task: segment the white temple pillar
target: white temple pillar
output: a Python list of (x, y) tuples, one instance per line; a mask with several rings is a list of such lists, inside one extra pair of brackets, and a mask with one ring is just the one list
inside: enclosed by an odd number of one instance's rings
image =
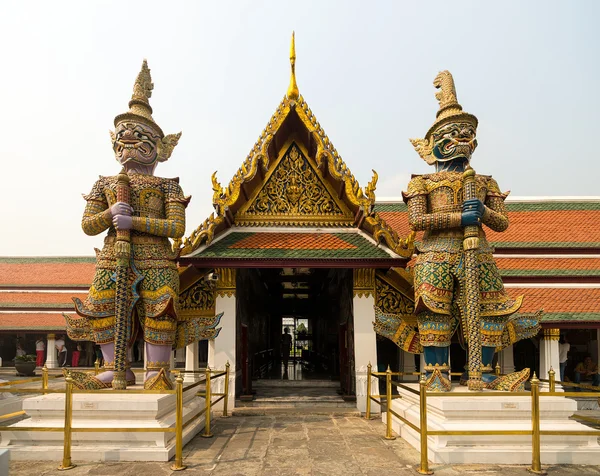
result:
[[(402, 367), (401, 365), (402, 372), (408, 373), (412, 372), (416, 372), (415, 358), (414, 354), (402, 350)], [(416, 375), (411, 376), (409, 375), (405, 375), (402, 380), (407, 381), (418, 381), (419, 377)]]
[[(373, 371), (377, 371), (378, 367), (377, 362), (376, 335), (372, 325), (375, 320), (375, 269), (354, 269), (353, 310), (355, 376), (355, 383), (357, 407), (361, 412), (366, 412), (367, 369), (367, 365), (371, 363)], [(379, 393), (378, 379), (374, 376), (371, 381), (371, 391), (373, 395)], [(371, 413), (380, 413), (380, 407), (375, 402), (371, 402)]]
[(179, 363), (180, 364), (185, 364), (185, 360), (186, 352), (185, 348), (175, 349), (175, 357), (176, 367), (180, 367)]
[(515, 372), (514, 359), (514, 349), (512, 344), (498, 353), (498, 362), (500, 366), (502, 374), (507, 374)]
[[(544, 379), (548, 379), (549, 377), (548, 373), (551, 367), (555, 372), (556, 380), (560, 380), (559, 346), (560, 329), (554, 328), (543, 328), (543, 336), (540, 345), (540, 375), (537, 377)], [(555, 389), (559, 391), (563, 388), (558, 384)], [(547, 387), (547, 384), (543, 383), (543, 386)]]
[[(215, 311), (216, 314), (223, 313), (220, 323), (221, 331), (216, 339), (209, 341), (208, 352), (208, 365), (211, 369), (224, 371), (228, 361), (230, 365), (228, 405), (228, 410), (234, 408), (235, 404), (236, 384), (236, 336), (237, 332), (236, 305), (236, 269), (220, 268), (215, 270), (217, 275)], [(213, 392), (224, 393), (224, 377), (211, 381)], [(220, 411), (223, 407), (223, 400), (213, 407)]]
[(58, 368), (57, 351), (55, 345), (55, 334), (51, 333), (47, 335), (47, 342), (46, 349), (47, 353), (46, 360), (45, 364), (48, 369)]
[(197, 372), (199, 369), (199, 349), (199, 342), (194, 342), (187, 345), (185, 349), (185, 368), (186, 372), (184, 375), (184, 382), (189, 383), (196, 382), (199, 378), (199, 373), (187, 373), (190, 372)]
[(169, 368), (170, 370), (174, 370), (175, 368), (175, 351), (171, 349), (169, 363)]

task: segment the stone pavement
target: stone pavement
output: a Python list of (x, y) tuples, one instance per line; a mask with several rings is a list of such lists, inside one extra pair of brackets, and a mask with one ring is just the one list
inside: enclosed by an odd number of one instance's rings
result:
[[(214, 438), (206, 439), (197, 436), (184, 449), (184, 462), (189, 468), (180, 474), (247, 476), (254, 475), (341, 475), (345, 476), (360, 475), (417, 475), (415, 468), (419, 461), (419, 453), (399, 438), (390, 442), (384, 439), (385, 426), (377, 419), (369, 420), (353, 417), (306, 414), (302, 415), (217, 418), (214, 422)], [(75, 476), (84, 475), (112, 475), (127, 476), (134, 475), (157, 476), (175, 474), (170, 469), (170, 463), (89, 463), (74, 461), (78, 466), (68, 472), (58, 472), (58, 462), (11, 462), (10, 467), (10, 476), (53, 475)], [(529, 474), (525, 466), (495, 465), (430, 465), (437, 476), (480, 475), (524, 476)], [(600, 475), (600, 466), (546, 466), (549, 475)]]

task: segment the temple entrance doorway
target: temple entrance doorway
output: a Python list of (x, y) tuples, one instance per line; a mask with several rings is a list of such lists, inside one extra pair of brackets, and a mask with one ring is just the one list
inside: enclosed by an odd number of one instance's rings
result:
[(354, 389), (348, 382), (354, 382), (354, 344), (352, 340), (353, 317), (352, 302), (352, 270), (324, 268), (264, 268), (260, 269), (239, 269), (237, 287), (238, 345), (243, 377), (240, 404), (250, 406), (266, 406), (304, 403), (314, 405), (342, 404), (349, 400), (349, 406), (354, 407), (352, 400)]

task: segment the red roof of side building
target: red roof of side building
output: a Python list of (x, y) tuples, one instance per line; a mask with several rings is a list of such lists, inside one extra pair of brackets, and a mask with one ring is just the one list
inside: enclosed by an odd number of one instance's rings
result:
[(520, 312), (528, 313), (543, 309), (542, 323), (546, 328), (553, 324), (567, 324), (571, 326), (589, 327), (590, 323), (600, 323), (600, 288), (589, 288), (567, 287), (563, 288), (551, 287), (507, 287), (507, 291), (513, 298), (521, 295), (525, 296)]
[[(556, 199), (549, 200), (506, 201), (510, 224), (509, 228), (500, 234), (486, 228), (486, 235), (489, 241), (493, 243), (497, 251), (512, 249), (569, 249), (580, 248), (600, 251), (600, 200)], [(403, 238), (410, 232), (406, 205), (401, 202), (383, 202), (375, 204), (375, 211)]]
[(95, 257), (26, 257), (22, 258), (0, 257), (0, 288), (43, 287), (89, 287), (93, 278), (95, 267)]
[(61, 313), (0, 313), (0, 330), (23, 330), (65, 331), (66, 327), (64, 318)]

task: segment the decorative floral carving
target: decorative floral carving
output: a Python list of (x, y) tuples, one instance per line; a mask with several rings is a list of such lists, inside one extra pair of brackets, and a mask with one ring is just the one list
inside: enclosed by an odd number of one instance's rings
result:
[(414, 303), (381, 278), (376, 277), (375, 283), (376, 285), (376, 306), (386, 313), (408, 315), (412, 314), (414, 310)]
[(293, 142), (286, 154), (280, 162), (256, 197), (254, 201), (244, 213), (240, 212), (236, 218), (277, 216), (286, 215), (293, 219), (299, 216), (308, 216), (322, 219), (325, 215), (329, 218), (344, 219), (351, 222), (353, 217), (350, 213), (341, 209), (297, 146)]
[(185, 314), (193, 313), (197, 315), (206, 313), (207, 312), (214, 314), (215, 304), (215, 287), (213, 282), (201, 279), (190, 288), (180, 294), (179, 301), (180, 308), (182, 313)]

